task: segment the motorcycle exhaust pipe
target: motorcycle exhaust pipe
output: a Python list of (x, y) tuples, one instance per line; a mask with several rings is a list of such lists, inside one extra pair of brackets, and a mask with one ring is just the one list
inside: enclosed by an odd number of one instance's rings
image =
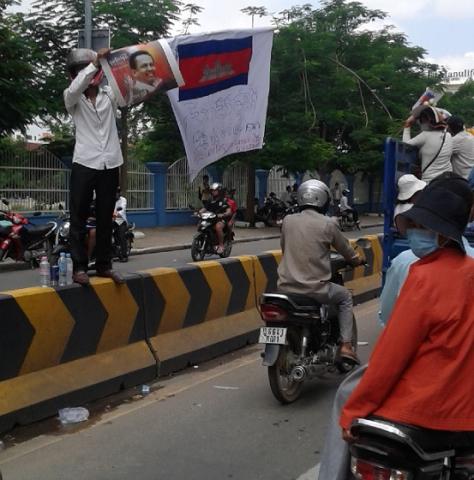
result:
[(303, 382), (307, 376), (307, 372), (304, 366), (297, 366), (295, 367), (294, 367), (291, 373), (291, 376), (294, 382)]

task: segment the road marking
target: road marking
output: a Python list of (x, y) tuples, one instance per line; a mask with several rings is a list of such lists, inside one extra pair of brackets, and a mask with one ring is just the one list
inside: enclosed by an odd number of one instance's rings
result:
[(320, 464), (317, 464), (317, 465), (309, 470), (298, 478), (297, 480), (317, 480), (319, 473)]

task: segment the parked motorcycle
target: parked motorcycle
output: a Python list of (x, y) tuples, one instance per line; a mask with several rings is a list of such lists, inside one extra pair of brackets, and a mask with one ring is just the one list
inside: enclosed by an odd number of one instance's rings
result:
[(273, 191), (265, 200), (263, 206), (257, 210), (256, 216), (256, 220), (264, 222), (266, 226), (275, 226), (281, 224), (283, 219), (286, 214), (288, 207), (283, 201), (277, 198)]
[(414, 480), (474, 480), (474, 445), (460, 432), (436, 432), (393, 422), (378, 418), (356, 419), (351, 428), (351, 433), (357, 438), (351, 446), (351, 471), (355, 478), (363, 480), (381, 479)]
[[(218, 215), (212, 212), (205, 211), (203, 212), (195, 212), (194, 216), (199, 217), (198, 227), (198, 231), (193, 238), (191, 249), (191, 254), (193, 261), (202, 261), (206, 255), (216, 255), (215, 247), (218, 245), (218, 241), (214, 226), (219, 220)], [(232, 249), (234, 237), (234, 232), (230, 229), (227, 226), (224, 231), (224, 250), (220, 257), (222, 258), (226, 258), (230, 256)]]
[[(303, 295), (291, 294), (283, 293), (265, 293), (260, 298), (260, 314), (266, 325), (260, 329), (259, 343), (265, 344), (265, 351), (262, 355), (264, 366), (268, 367), (268, 375), (271, 391), (282, 404), (292, 403), (299, 398), (305, 381), (313, 379), (327, 371), (346, 374), (354, 368), (354, 363), (341, 359), (338, 353), (340, 333), (336, 307), (319, 303), (315, 300)], [(336, 253), (331, 253), (332, 282), (343, 285), (343, 271), (349, 266), (344, 258)], [(357, 349), (357, 325), (354, 317), (352, 343), (355, 352)], [(358, 247), (367, 247), (365, 240), (358, 240)]]
[[(0, 261), (10, 258), (16, 261), (23, 261), (29, 263), (33, 268), (38, 266), (42, 256), (47, 256), (50, 260), (57, 227), (57, 223), (53, 221), (43, 225), (35, 225), (29, 221), (26, 217), (10, 210), (9, 202), (5, 199), (0, 200), (4, 206), (0, 211), (0, 219), (10, 223), (0, 227)], [(37, 211), (34, 216), (38, 216), (41, 214)]]
[(355, 222), (353, 214), (351, 211), (342, 211), (338, 208), (337, 217), (338, 221), (341, 231), (346, 231), (361, 230), (359, 222)]

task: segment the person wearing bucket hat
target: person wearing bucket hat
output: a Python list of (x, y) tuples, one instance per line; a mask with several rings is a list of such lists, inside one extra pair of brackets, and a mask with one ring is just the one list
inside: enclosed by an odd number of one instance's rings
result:
[[(403, 132), (403, 142), (418, 148), (421, 159), (421, 178), (428, 183), (434, 178), (445, 171), (452, 171), (451, 159), (453, 148), (451, 135), (447, 130), (444, 118), (435, 107), (427, 106), (421, 112), (417, 118), (411, 116), (406, 120)], [(411, 127), (415, 121), (420, 124), (421, 133), (415, 137), (411, 139)]]
[[(403, 214), (412, 224), (411, 228), (430, 232), (430, 240), (420, 249), (416, 248), (421, 259), (413, 264), (388, 323), (373, 352), (366, 372), (343, 408), (340, 423), (346, 439), (350, 439), (349, 427), (354, 419), (375, 415), (389, 420), (432, 430), (467, 432), (474, 437), (474, 403), (471, 398), (474, 387), (474, 349), (474, 303), (471, 298), (474, 287), (474, 259), (465, 254), (462, 234), (469, 218), (472, 205), (472, 193), (467, 181), (455, 174), (442, 176), (424, 189), (413, 207)], [(417, 242), (410, 241), (410, 245), (419, 246)]]
[[(359, 383), (367, 368), (367, 364), (360, 367), (349, 375), (341, 384), (336, 393), (330, 421), (327, 432), (325, 444), (321, 459), (319, 480), (346, 480), (348, 475), (350, 458), (348, 446), (341, 438), (339, 427), (339, 419), (342, 408)], [(410, 266), (420, 259), (409, 249), (402, 252), (394, 258), (387, 272), (383, 289), (381, 293), (379, 319), (381, 324), (385, 326), (392, 312), (397, 299), (409, 273)], [(403, 210), (395, 214), (395, 221), (398, 225), (397, 216), (411, 208), (424, 188), (424, 183), (410, 175), (403, 175), (397, 183), (399, 191), (397, 199), (407, 199), (405, 203), (401, 203)], [(452, 178), (453, 174), (447, 172), (433, 180), (431, 185), (435, 185), (438, 181)], [(470, 256), (474, 258), (474, 249), (468, 245), (467, 239), (463, 238), (466, 250)], [(443, 183), (445, 187), (456, 189), (456, 185)], [(474, 184), (470, 187), (474, 191)]]
[(467, 181), (456, 174), (444, 174), (423, 191), (414, 207), (401, 216), (410, 221), (415, 228), (407, 228), (406, 234), (410, 245), (415, 254), (421, 258), (443, 246), (450, 244), (465, 253), (465, 248), (462, 236), (469, 220), (472, 206), (472, 192)]

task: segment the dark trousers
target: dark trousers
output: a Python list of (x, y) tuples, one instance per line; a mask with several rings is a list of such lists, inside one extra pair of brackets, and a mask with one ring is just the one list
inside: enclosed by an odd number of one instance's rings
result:
[(79, 164), (74, 163), (72, 168), (70, 184), (70, 209), (71, 223), (70, 232), (71, 252), (75, 271), (82, 270), (87, 272), (88, 258), (87, 249), (85, 241), (86, 235), (86, 222), (90, 214), (90, 208), (93, 198), (94, 190), (96, 194), (95, 210), (96, 214), (96, 268), (103, 271), (111, 268), (112, 217), (116, 200), (116, 193), (119, 180), (119, 168), (99, 170), (92, 169)]

